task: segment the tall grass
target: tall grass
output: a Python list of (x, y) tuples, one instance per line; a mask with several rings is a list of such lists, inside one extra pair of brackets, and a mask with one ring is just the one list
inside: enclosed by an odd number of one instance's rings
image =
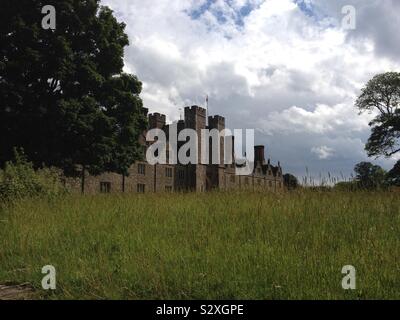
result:
[[(314, 192), (304, 191), (281, 194), (267, 194), (255, 192), (237, 193), (115, 195), (86, 197), (72, 196), (51, 200), (22, 200), (12, 206), (4, 207), (0, 213), (0, 283), (31, 283), (37, 290), (38, 297), (54, 299), (324, 299), (400, 299), (400, 197), (393, 193), (370, 193)], [(41, 267), (49, 264), (55, 266), (57, 271), (57, 291), (48, 292), (41, 289)], [(357, 290), (342, 290), (342, 266), (351, 264), (357, 269)]]

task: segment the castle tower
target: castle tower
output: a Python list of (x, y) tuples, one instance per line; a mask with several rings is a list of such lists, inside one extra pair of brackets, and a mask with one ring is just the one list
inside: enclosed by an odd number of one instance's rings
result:
[(184, 111), (184, 115), (185, 127), (197, 130), (205, 129), (206, 127), (206, 111), (205, 109), (198, 106), (192, 106), (190, 107), (185, 107)]
[(178, 133), (184, 129), (185, 127), (185, 121), (183, 120), (179, 120), (177, 123), (177, 133)]
[(206, 170), (207, 166), (201, 164), (201, 130), (206, 128), (206, 110), (198, 106), (193, 106), (191, 107), (185, 107), (184, 111), (185, 119), (185, 128), (192, 129), (196, 131), (198, 139), (197, 143), (198, 147), (197, 158), (197, 164), (189, 165), (187, 168), (188, 185), (190, 189), (198, 191), (205, 191), (207, 185), (206, 181), (207, 177), (206, 174)]
[(166, 123), (166, 116), (162, 114), (158, 113), (152, 113), (154, 114), (149, 114), (149, 129), (163, 129)]
[[(208, 119), (208, 124), (209, 122), (208, 129), (211, 130), (215, 129), (220, 132), (224, 130), (225, 128), (225, 118), (221, 116), (217, 115), (213, 116), (209, 116)], [(223, 167), (224, 165), (224, 158), (225, 138), (221, 136), (219, 143), (220, 160), (220, 164), (219, 165)], [(210, 155), (211, 157), (211, 152)]]
[[(210, 147), (209, 151), (210, 159), (210, 164), (207, 171), (208, 179), (207, 178), (208, 184), (207, 189), (218, 188), (223, 189), (225, 185), (224, 179), (225, 177), (225, 165), (224, 161), (225, 143), (225, 138), (221, 134), (218, 142), (219, 148), (219, 155), (220, 159), (219, 164), (212, 164), (212, 146), (215, 142), (210, 140)], [(210, 131), (216, 129), (221, 133), (225, 128), (225, 118), (216, 114), (215, 116), (208, 116), (208, 128)]]

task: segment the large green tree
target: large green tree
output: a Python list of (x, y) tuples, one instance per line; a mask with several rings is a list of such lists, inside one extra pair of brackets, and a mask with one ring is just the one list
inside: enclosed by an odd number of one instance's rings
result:
[[(0, 8), (0, 165), (12, 158), (13, 147), (23, 148), (27, 156), (37, 166), (56, 166), (61, 168), (68, 174), (74, 175), (78, 172), (96, 174), (109, 170), (126, 174), (129, 166), (139, 155), (138, 137), (146, 125), (146, 115), (140, 98), (141, 84), (136, 77), (123, 72), (124, 47), (128, 45), (128, 38), (124, 31), (125, 25), (117, 21), (109, 8), (99, 6), (99, 0), (59, 0), (55, 1), (27, 0), (1, 0)], [(42, 8), (46, 5), (53, 5), (56, 10), (56, 28), (47, 30), (42, 28)]]
[(394, 72), (387, 72), (389, 73), (379, 74), (372, 78), (362, 90), (361, 94), (356, 101), (356, 107), (362, 112), (367, 111), (376, 114), (375, 118), (371, 121), (372, 133), (366, 145), (366, 150), (369, 156), (382, 156), (390, 157), (399, 152), (400, 152), (400, 73)]

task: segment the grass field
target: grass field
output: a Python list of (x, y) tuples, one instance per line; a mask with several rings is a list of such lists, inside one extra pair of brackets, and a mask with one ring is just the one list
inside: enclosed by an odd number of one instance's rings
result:
[[(400, 299), (400, 195), (395, 193), (374, 193), (304, 192), (276, 195), (253, 192), (245, 193), (215, 193), (202, 194), (113, 195), (105, 196), (70, 196), (53, 201), (37, 200), (20, 201), (12, 207), (3, 208), (0, 214), (0, 283), (29, 283), (36, 288), (37, 297), (48, 299), (381, 299)], [(41, 290), (41, 267), (49, 264), (55, 266), (57, 271), (57, 291), (51, 292)], [(344, 265), (353, 265), (357, 271), (357, 290), (343, 290), (341, 269)]]

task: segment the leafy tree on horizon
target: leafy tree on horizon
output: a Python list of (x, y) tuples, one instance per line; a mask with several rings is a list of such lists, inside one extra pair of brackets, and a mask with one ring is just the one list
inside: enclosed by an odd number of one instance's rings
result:
[(384, 186), (385, 184), (386, 173), (384, 169), (377, 165), (373, 165), (372, 163), (368, 162), (360, 162), (355, 166), (354, 170), (356, 174), (355, 180), (357, 181), (358, 187), (362, 189), (373, 190)]
[[(85, 171), (96, 175), (108, 170), (127, 175), (127, 169), (139, 156), (138, 136), (146, 126), (146, 113), (139, 95), (142, 89), (140, 81), (134, 76), (123, 72), (124, 49), (129, 43), (124, 24), (118, 22), (109, 8), (100, 6), (100, 0), (72, 0), (42, 1), (20, 0), (16, 1), (1, 0), (0, 8), (0, 166), (12, 158), (13, 148), (22, 148), (30, 161), (37, 167), (50, 166), (60, 167), (68, 175), (74, 176), (81, 174), (83, 178)], [(52, 5), (57, 9), (56, 30), (44, 30), (41, 25), (43, 15), (40, 10), (46, 5)]]
[(334, 186), (335, 189), (340, 191), (344, 191), (348, 192), (357, 191), (359, 188), (357, 181), (339, 181), (341, 182), (337, 182)]
[(391, 157), (400, 151), (400, 73), (396, 72), (386, 72), (388, 73), (379, 74), (372, 78), (362, 90), (361, 94), (354, 105), (362, 112), (367, 111), (371, 113), (377, 112), (376, 117), (370, 123), (372, 130), (371, 135), (365, 148), (369, 156), (379, 157), (380, 156)]
[(386, 178), (388, 182), (391, 186), (395, 186), (400, 187), (400, 161), (398, 161), (391, 170), (387, 173), (387, 177)]
[(299, 183), (297, 178), (293, 175), (289, 173), (285, 174), (284, 173), (283, 178), (285, 187), (289, 190), (293, 190), (298, 188), (299, 187)]

